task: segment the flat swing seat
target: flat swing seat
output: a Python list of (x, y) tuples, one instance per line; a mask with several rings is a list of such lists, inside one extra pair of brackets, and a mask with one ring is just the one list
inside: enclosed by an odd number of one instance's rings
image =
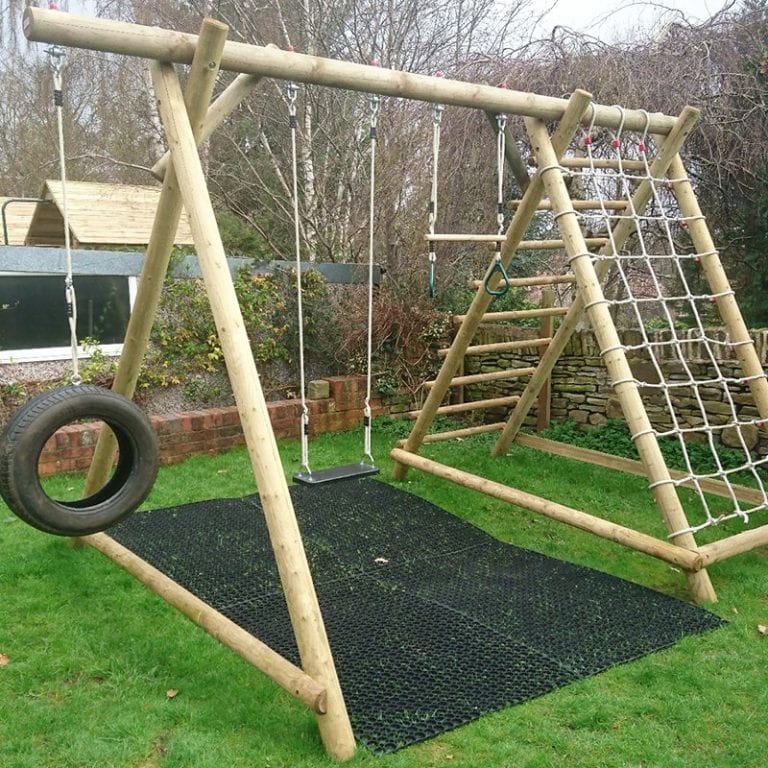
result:
[(320, 485), (343, 480), (378, 474), (379, 470), (377, 467), (363, 462), (356, 463), (331, 467), (317, 471), (305, 472), (299, 472), (293, 476), (293, 480), (298, 483), (309, 486)]

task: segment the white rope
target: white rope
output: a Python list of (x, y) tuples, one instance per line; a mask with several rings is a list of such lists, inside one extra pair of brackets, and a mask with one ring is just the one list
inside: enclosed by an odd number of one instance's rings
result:
[(298, 86), (293, 82), (288, 82), (286, 86), (286, 94), (288, 103), (289, 121), (291, 140), (292, 178), (292, 189), (296, 282), (298, 336), (301, 408), (301, 469), (308, 475), (312, 474), (309, 464), (309, 449), (308, 445), (310, 426), (310, 415), (306, 395), (304, 336), (303, 293), (302, 289), (300, 218), (298, 192), (297, 122), (297, 114), (296, 103), (298, 92)]
[(377, 126), (380, 100), (377, 95), (370, 95), (368, 99), (370, 118), (370, 175), (369, 198), (368, 265), (367, 343), (367, 361), (366, 394), (364, 405), (364, 436), (363, 463), (367, 460), (371, 466), (376, 466), (372, 455), (371, 440), (372, 418), (371, 404), (372, 386), (373, 309), (374, 246), (375, 202), (376, 155), (377, 139)]
[[(507, 115), (502, 113), (496, 114), (497, 128), (497, 175), (497, 233), (500, 237), (505, 232), (504, 197), (504, 172), (506, 159), (505, 154)], [(496, 246), (495, 259), (497, 264), (501, 265), (501, 242), (497, 241)]]
[(498, 234), (501, 235), (504, 231), (504, 212), (503, 208), (504, 200), (503, 190), (504, 178), (505, 156), (506, 131), (507, 119), (506, 114), (496, 114), (497, 126), (497, 216)]
[(54, 100), (57, 124), (57, 133), (60, 173), (66, 271), (65, 280), (65, 294), (70, 335), (71, 365), (70, 382), (76, 385), (82, 382), (79, 372), (77, 325), (77, 303), (74, 282), (68, 207), (66, 161), (63, 122), (63, 80), (62, 73), (65, 54), (64, 48), (53, 46), (45, 51), (49, 56), (53, 74)]
[[(444, 105), (435, 102), (433, 106), (432, 162), (432, 177), (428, 219), (428, 233), (434, 236), (438, 213), (438, 196), (439, 160), (441, 137), (441, 125)], [(434, 297), (436, 291), (435, 287), (436, 255), (436, 242), (430, 239), (428, 256), (429, 266), (429, 273), (428, 280), (430, 297)]]
[[(621, 115), (620, 127), (611, 137), (608, 155), (616, 164), (616, 169), (597, 168), (591, 127), (583, 141), (589, 163), (584, 170), (568, 169), (568, 175), (581, 176), (600, 206), (597, 216), (606, 228), (610, 247), (605, 255), (591, 254), (593, 260), (612, 259), (626, 297), (608, 302), (613, 306), (631, 308), (640, 336), (640, 343), (623, 345), (621, 349), (646, 352), (657, 381), (650, 382), (628, 379), (661, 400), (670, 425), (649, 430), (657, 437), (675, 437), (681, 450), (685, 470), (681, 479), (666, 481), (676, 486), (693, 485), (705, 515), (704, 522), (670, 534), (670, 538), (737, 518), (747, 523), (752, 513), (768, 508), (766, 482), (758, 470), (765, 471), (768, 457), (753, 458), (743, 432), (744, 427), (763, 426), (759, 418), (739, 417), (737, 403), (732, 390), (765, 375), (735, 376), (725, 374), (719, 361), (744, 342), (735, 343), (726, 337), (720, 340), (707, 331), (701, 308), (733, 294), (731, 288), (718, 292), (693, 290), (683, 267), (686, 262), (697, 262), (712, 253), (679, 253), (675, 240), (676, 230), (685, 229), (693, 217), (681, 216), (670, 190), (676, 179), (652, 177), (648, 149), (649, 139), (647, 126), (634, 145), (622, 136), (624, 111), (618, 107)], [(727, 429), (736, 437), (737, 451), (743, 457), (726, 468), (718, 455), (716, 437)], [(710, 449), (714, 471), (695, 471), (689, 449), (691, 439), (703, 439)], [(720, 512), (707, 498), (701, 483), (711, 478), (724, 483), (731, 511)], [(744, 505), (737, 499), (736, 476), (744, 472), (752, 478), (762, 498), (759, 504)], [(631, 218), (637, 246), (635, 253), (620, 252), (614, 236), (614, 225)], [(643, 213), (636, 211), (632, 202), (633, 186), (647, 181), (652, 191), (653, 212)], [(645, 323), (645, 309), (658, 307), (668, 339), (652, 340)], [(645, 173), (626, 173), (623, 146), (634, 147), (633, 154), (643, 162)], [(650, 222), (660, 229), (664, 245), (664, 254), (648, 247), (647, 226)], [(675, 316), (684, 310), (693, 320), (693, 327), (681, 335), (675, 324)], [(717, 391), (727, 413), (712, 413), (707, 405), (713, 394), (705, 389)], [(621, 213), (607, 208), (606, 199), (626, 199), (627, 209)], [(666, 377), (661, 362), (666, 359), (675, 361), (677, 370), (672, 380)], [(702, 363), (691, 363), (692, 350), (702, 358)], [(665, 287), (674, 281), (681, 287), (672, 293)], [(679, 412), (681, 404), (694, 411), (684, 416)], [(620, 187), (620, 194), (607, 194), (608, 187)], [(645, 293), (638, 293), (637, 285), (644, 283)], [(587, 221), (590, 214), (576, 213)]]
[[(504, 196), (503, 191), (504, 179), (507, 114), (500, 113), (495, 115), (497, 126), (496, 162), (496, 180), (497, 202), (496, 208), (497, 228), (497, 236), (494, 257), (485, 275), (483, 282), (483, 288), (485, 292), (494, 297), (505, 295), (510, 287), (510, 281), (502, 261), (502, 237), (505, 231), (504, 220)], [(499, 287), (491, 288), (492, 283)]]

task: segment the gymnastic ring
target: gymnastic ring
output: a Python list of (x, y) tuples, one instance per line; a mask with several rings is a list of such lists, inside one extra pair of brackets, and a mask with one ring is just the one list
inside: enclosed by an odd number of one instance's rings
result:
[[(147, 415), (130, 399), (109, 390), (89, 385), (69, 385), (40, 394), (23, 405), (10, 419), (0, 439), (0, 495), (15, 514), (30, 525), (48, 533), (66, 536), (80, 536), (104, 530), (135, 510), (146, 498), (156, 479), (159, 463), (159, 450), (156, 436)], [(103, 487), (88, 497), (72, 501), (56, 500), (47, 495), (40, 481), (38, 463), (45, 445), (58, 429), (81, 419), (103, 421), (116, 436), (119, 453), (114, 471)]]

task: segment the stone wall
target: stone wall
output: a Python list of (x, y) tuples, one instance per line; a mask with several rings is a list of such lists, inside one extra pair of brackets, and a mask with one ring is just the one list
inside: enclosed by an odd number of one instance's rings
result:
[[(150, 416), (160, 444), (161, 463), (170, 464), (179, 462), (193, 455), (218, 453), (245, 442), (237, 409), (235, 406), (175, 414)], [(308, 388), (311, 435), (354, 428), (362, 424), (362, 412), (366, 391), (366, 378), (361, 376), (333, 377), (311, 382)], [(41, 474), (87, 470), (91, 463), (94, 447), (98, 438), (99, 424), (76, 424), (63, 427), (49, 440), (42, 453), (38, 469)], [(271, 401), (267, 403), (273, 430), (278, 438), (299, 438), (301, 403), (299, 399)], [(395, 415), (409, 411), (414, 407), (407, 395), (371, 401), (373, 415)]]
[[(587, 427), (598, 427), (608, 419), (622, 417), (620, 405), (611, 385), (595, 338), (590, 331), (575, 333), (554, 369), (552, 377), (551, 416), (553, 421), (569, 418)], [(664, 430), (672, 428), (663, 391), (653, 385), (659, 382), (658, 372), (646, 353), (634, 348), (641, 342), (638, 332), (625, 331), (620, 334), (622, 344), (628, 347), (627, 355), (635, 379), (648, 384), (640, 389), (650, 419), (655, 429)], [(672, 382), (690, 381), (688, 370), (696, 381), (703, 382), (717, 378), (712, 361), (706, 359), (706, 350), (701, 342), (690, 338), (685, 340), (686, 364), (675, 358), (675, 350), (669, 345), (657, 348), (664, 353), (661, 368), (665, 380)], [(465, 373), (476, 373), (536, 365), (540, 352), (536, 347), (508, 352), (466, 357)], [(713, 381), (713, 385), (698, 387), (708, 422), (713, 425), (726, 425), (731, 409), (723, 386)], [(704, 422), (699, 405), (690, 387), (681, 386), (670, 389), (678, 419), (684, 427), (700, 427)], [(521, 393), (528, 379), (473, 384), (465, 388), (465, 399), (473, 400)], [(537, 337), (537, 329), (496, 326), (482, 329), (472, 343), (481, 344)], [(750, 392), (745, 383), (732, 383), (728, 388), (740, 419), (748, 420), (757, 416)], [(717, 363), (726, 378), (741, 379), (741, 370), (731, 350), (714, 344), (717, 354)], [(766, 366), (768, 354), (768, 330), (751, 332), (760, 360)], [(761, 455), (768, 455), (768, 441), (764, 438), (758, 440), (757, 428), (745, 427), (743, 431), (751, 447), (757, 447)], [(669, 342), (669, 332), (658, 332), (651, 337), (652, 342)], [(726, 444), (733, 444), (734, 430), (724, 429), (721, 440)], [(711, 331), (711, 338), (722, 341), (725, 337), (722, 331)], [(536, 426), (535, 408), (527, 418), (527, 425)], [(497, 420), (499, 414), (487, 414), (486, 421)]]

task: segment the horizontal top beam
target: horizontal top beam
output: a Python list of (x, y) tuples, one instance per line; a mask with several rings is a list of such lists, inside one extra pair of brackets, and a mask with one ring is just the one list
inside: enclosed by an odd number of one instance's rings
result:
[[(223, 70), (392, 96), (533, 117), (545, 120), (559, 120), (568, 104), (565, 99), (430, 76), (409, 73), (236, 42), (226, 42), (220, 65)], [(99, 18), (80, 16), (53, 10), (28, 7), (24, 13), (23, 28), (28, 40), (184, 64), (191, 63), (197, 41), (197, 35)], [(677, 119), (663, 114), (594, 104), (594, 110), (587, 110), (584, 122), (606, 127), (617, 128), (623, 124), (624, 129), (667, 135)]]

